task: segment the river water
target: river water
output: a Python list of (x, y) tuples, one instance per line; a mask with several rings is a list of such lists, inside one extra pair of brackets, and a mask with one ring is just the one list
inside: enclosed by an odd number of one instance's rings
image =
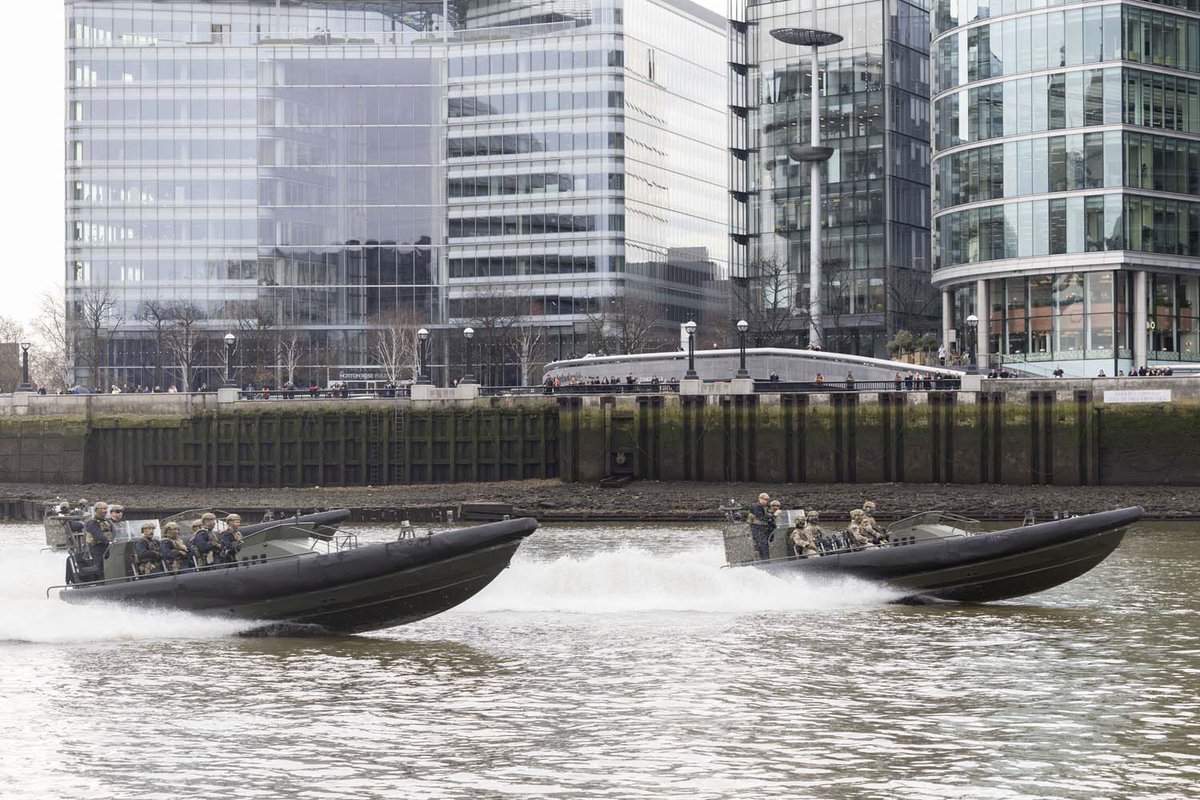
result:
[[(512, 567), (470, 603), (431, 620), (366, 636), (326, 638), (245, 638), (240, 624), (171, 613), (72, 607), (42, 595), (62, 574), (62, 556), (39, 552), (39, 526), (0, 526), (0, 797), (7, 798), (642, 798), (1200, 798), (1200, 525), (1149, 523), (1138, 526), (1109, 561), (1071, 584), (1018, 601), (971, 607), (891, 605), (886, 591), (856, 582), (790, 582), (748, 570), (725, 570), (715, 526), (545, 527), (526, 543)], [(387, 528), (363, 528), (364, 540), (393, 536)]]

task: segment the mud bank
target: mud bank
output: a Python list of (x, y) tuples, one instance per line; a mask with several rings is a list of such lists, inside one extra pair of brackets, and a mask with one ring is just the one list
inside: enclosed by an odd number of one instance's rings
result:
[(470, 503), (510, 504), (515, 514), (535, 516), (544, 521), (697, 521), (718, 519), (717, 508), (731, 500), (748, 505), (762, 490), (783, 501), (784, 507), (814, 509), (837, 520), (869, 498), (876, 501), (882, 519), (894, 519), (925, 510), (940, 509), (980, 519), (1020, 519), (1029, 508), (1041, 519), (1064, 513), (1081, 514), (1132, 505), (1143, 505), (1149, 518), (1172, 519), (1200, 518), (1200, 491), (1184, 487), (1086, 487), (896, 484), (769, 484), (636, 481), (622, 487), (608, 488), (587, 484), (563, 484), (555, 480), (381, 487), (281, 489), (223, 489), (201, 490), (132, 485), (0, 483), (0, 499), (41, 502), (56, 499), (120, 502), (134, 510), (156, 515), (189, 509), (210, 507), (259, 514), (268, 509), (286, 512), (324, 508), (352, 508), (360, 520), (410, 519), (415, 522), (442, 519), (446, 511)]

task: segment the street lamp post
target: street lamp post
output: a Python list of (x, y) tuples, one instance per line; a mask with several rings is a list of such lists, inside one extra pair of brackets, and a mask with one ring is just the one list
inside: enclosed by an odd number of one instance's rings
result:
[(739, 348), (740, 352), (739, 365), (739, 369), (736, 375), (737, 379), (748, 379), (750, 376), (746, 364), (745, 334), (749, 326), (746, 320), (740, 320), (736, 323), (736, 327), (739, 333)]
[(17, 387), (19, 391), (32, 391), (33, 388), (30, 380), (29, 371), (29, 367), (28, 352), (31, 346), (30, 342), (23, 342), (19, 344), (21, 352), (21, 359), (22, 377), (20, 385)]
[(419, 369), (417, 384), (426, 385), (432, 384), (427, 369), (427, 344), (430, 334), (428, 330), (424, 328), (420, 328), (417, 333), (419, 342), (418, 347)]
[(822, 349), (824, 343), (821, 299), (822, 275), (821, 209), (822, 203), (821, 164), (832, 156), (833, 148), (820, 145), (819, 74), (819, 47), (840, 43), (844, 37), (832, 32), (807, 28), (780, 28), (770, 31), (773, 37), (784, 43), (810, 47), (812, 56), (810, 126), (810, 141), (808, 145), (796, 143), (787, 146), (788, 154), (795, 161), (810, 164), (811, 199), (810, 204), (810, 252), (809, 345), (810, 349)]
[(225, 346), (225, 372), (224, 387), (235, 387), (236, 385), (232, 379), (232, 353), (237, 337), (231, 332), (224, 335), (223, 339)]
[(466, 360), (465, 373), (461, 383), (465, 384), (477, 382), (473, 374), (472, 341), (476, 332), (470, 327), (466, 327), (463, 332), (466, 344)]
[(684, 326), (685, 331), (688, 337), (688, 368), (684, 377), (688, 380), (698, 380), (699, 376), (695, 369), (695, 361), (694, 359), (695, 347), (694, 343), (697, 326), (694, 321), (689, 320)]
[(978, 374), (977, 351), (977, 331), (979, 323), (979, 319), (975, 314), (971, 314), (966, 319), (966, 323), (968, 327), (970, 348), (969, 353), (969, 359), (967, 369), (967, 374)]

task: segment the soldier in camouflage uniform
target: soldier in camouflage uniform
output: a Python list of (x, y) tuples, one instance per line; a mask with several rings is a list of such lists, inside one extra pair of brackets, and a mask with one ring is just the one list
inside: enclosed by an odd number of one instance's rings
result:
[(749, 510), (750, 529), (756, 554), (759, 560), (766, 560), (770, 559), (769, 544), (773, 536), (776, 526), (775, 518), (769, 507), (770, 498), (768, 494), (761, 493), (756, 504), (752, 505)]
[(168, 572), (175, 573), (192, 565), (192, 557), (188, 547), (183, 541), (178, 523), (169, 521), (164, 528), (164, 536), (160, 543), (160, 552), (164, 569)]
[(141, 529), (142, 537), (135, 542), (133, 547), (135, 567), (138, 575), (143, 576), (151, 575), (160, 571), (162, 558), (158, 542), (154, 539), (154, 535), (156, 526), (154, 522), (147, 521), (142, 524)]
[(863, 532), (861, 526), (861, 521), (863, 517), (863, 511), (860, 509), (855, 509), (850, 512), (851, 520), (850, 524), (844, 532), (844, 536), (848, 547), (854, 550), (859, 550), (874, 546), (873, 544)]
[(193, 535), (190, 544), (198, 568), (204, 568), (213, 564), (217, 557), (220, 545), (215, 532), (216, 519), (214, 514), (206, 511), (201, 518), (201, 526)]
[(829, 535), (825, 533), (817, 523), (820, 517), (818, 511), (808, 512), (803, 531), (803, 535), (810, 540), (821, 554), (837, 549), (837, 545)]
[(798, 557), (805, 558), (821, 555), (811, 528), (807, 525), (807, 517), (798, 521), (790, 536), (794, 554)]
[(231, 513), (225, 518), (226, 528), (218, 537), (219, 549), (217, 561), (223, 564), (234, 564), (237, 560), (237, 554), (240, 550), (242, 545), (242, 536), (240, 532), (241, 516), (235, 513)]
[(888, 542), (887, 533), (885, 529), (877, 523), (873, 515), (876, 509), (876, 505), (874, 501), (869, 500), (864, 503), (863, 510), (863, 516), (860, 523), (860, 527), (864, 534), (875, 544), (879, 546), (886, 546)]
[(112, 540), (112, 526), (107, 517), (108, 507), (106, 502), (97, 502), (93, 509), (93, 517), (85, 523), (85, 541), (94, 564), (101, 568)]

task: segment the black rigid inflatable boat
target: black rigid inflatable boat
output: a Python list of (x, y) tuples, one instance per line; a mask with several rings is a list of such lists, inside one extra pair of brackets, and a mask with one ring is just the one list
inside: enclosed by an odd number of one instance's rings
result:
[[(1066, 518), (991, 532), (970, 533), (964, 526), (976, 521), (936, 511), (926, 512), (887, 526), (887, 546), (855, 550), (847, 549), (805, 558), (787, 554), (781, 547), (773, 550), (771, 559), (754, 561), (746, 526), (731, 522), (724, 533), (729, 566), (750, 566), (780, 575), (844, 575), (885, 584), (909, 597), (968, 602), (983, 602), (1017, 597), (1043, 591), (1076, 578), (1099, 564), (1119, 546), (1129, 526), (1143, 517), (1142, 507), (1129, 507), (1116, 510)], [(786, 539), (786, 531), (780, 528), (775, 540)]]
[(90, 564), (81, 534), (74, 535), (68, 558), (68, 584), (61, 588), (61, 599), (73, 603), (105, 601), (175, 608), (208, 615), (317, 626), (336, 633), (352, 633), (403, 625), (443, 612), (476, 594), (506, 568), (522, 541), (538, 528), (533, 518), (513, 519), (425, 535), (406, 528), (395, 541), (359, 545), (355, 536), (332, 527), (350, 515), (344, 509), (295, 517), (242, 527), (243, 543), (233, 564), (137, 577), (132, 560), (132, 538), (113, 542), (102, 565)]

